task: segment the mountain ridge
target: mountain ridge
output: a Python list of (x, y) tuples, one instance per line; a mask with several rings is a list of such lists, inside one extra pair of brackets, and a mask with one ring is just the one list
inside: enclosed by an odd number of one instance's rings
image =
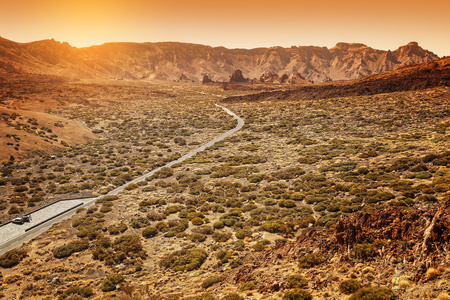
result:
[(232, 49), (197, 44), (173, 42), (143, 43), (126, 43), (116, 42), (82, 48), (71, 47), (67, 42), (58, 42), (52, 39), (25, 43), (18, 43), (0, 37), (0, 65), (12, 64), (17, 69), (27, 72), (66, 76), (72, 78), (145, 79), (177, 80), (181, 77), (200, 82), (205, 74), (215, 81), (227, 81), (230, 75), (237, 69), (241, 70), (246, 78), (260, 78), (263, 74), (272, 73), (281, 76), (285, 74), (290, 75), (298, 73), (307, 80), (315, 82), (355, 79), (368, 75), (396, 69), (407, 65), (431, 61), (440, 58), (433, 53), (420, 47), (417, 42), (412, 42), (393, 51), (378, 50), (361, 43), (338, 43), (332, 48), (313, 46), (294, 46), (287, 48), (277, 46), (266, 48), (242, 49)]

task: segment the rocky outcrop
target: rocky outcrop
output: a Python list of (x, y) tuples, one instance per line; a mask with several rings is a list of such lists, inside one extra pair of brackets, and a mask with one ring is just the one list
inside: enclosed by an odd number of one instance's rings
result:
[(418, 64), (401, 68), (397, 70), (369, 76), (344, 83), (330, 83), (318, 85), (306, 85), (291, 90), (266, 92), (242, 96), (229, 97), (221, 101), (226, 102), (238, 102), (243, 101), (248, 102), (276, 100), (274, 101), (287, 100), (310, 99), (322, 99), (340, 97), (356, 96), (416, 90), (423, 90), (429, 88), (440, 86), (450, 86), (450, 57), (448, 57), (426, 63)]
[(300, 74), (299, 73), (295, 73), (295, 74), (290, 75), (287, 80), (287, 83), (292, 84), (302, 84), (307, 83), (307, 80)]
[(229, 80), (229, 82), (237, 82), (235, 83), (242, 82), (246, 82), (249, 80), (245, 78), (244, 78), (243, 74), (241, 70), (235, 70), (232, 74)]
[(202, 80), (202, 84), (205, 84), (215, 82), (211, 79), (210, 79), (208, 75), (204, 75)]
[(397, 262), (407, 262), (414, 274), (412, 277), (414, 281), (426, 281), (424, 274), (429, 267), (442, 262), (443, 254), (447, 254), (450, 249), (450, 197), (436, 209), (410, 210), (395, 208), (374, 211), (369, 213), (365, 212), (360, 212), (340, 218), (334, 229), (318, 229), (312, 228), (300, 234), (295, 241), (290, 242), (278, 241), (274, 247), (253, 257), (244, 267), (237, 272), (234, 278), (236, 283), (246, 282), (255, 278), (254, 270), (267, 267), (280, 260), (293, 262), (305, 254), (316, 253), (325, 257), (330, 261), (333, 257), (333, 263), (340, 261), (348, 261), (355, 246), (359, 244), (373, 244), (373, 253), (365, 260), (373, 260), (379, 263), (389, 263), (393, 260)]
[(187, 82), (191, 81), (185, 74), (181, 74), (178, 80), (178, 81), (182, 81)]
[(260, 76), (259, 80), (262, 82), (269, 83), (278, 83), (276, 84), (282, 83), (282, 81), (279, 75), (271, 72), (268, 72)]
[(437, 251), (444, 249), (449, 250), (450, 236), (450, 197), (439, 208), (433, 217), (432, 221), (425, 230), (423, 237), (423, 241), (421, 245), (421, 254), (428, 257), (432, 256)]
[(75, 48), (66, 43), (62, 43), (52, 40), (47, 40), (28, 43), (18, 43), (0, 38), (0, 62), (12, 64), (15, 69), (22, 69), (27, 72), (56, 75), (77, 78), (121, 78), (153, 80), (157, 77), (178, 81), (180, 74), (184, 74), (191, 80), (201, 81), (205, 73), (217, 81), (226, 81), (234, 70), (239, 69), (250, 78), (258, 78), (263, 74), (299, 74), (308, 81), (322, 82), (328, 78), (334, 80), (353, 79), (368, 75), (399, 68), (411, 64), (427, 62), (438, 58), (435, 54), (420, 47), (417, 43), (413, 42), (392, 51), (377, 50), (362, 44), (339, 43), (333, 48), (307, 46), (285, 48), (279, 47), (248, 49), (231, 49), (184, 43), (169, 42), (165, 43), (111, 43), (85, 48)]

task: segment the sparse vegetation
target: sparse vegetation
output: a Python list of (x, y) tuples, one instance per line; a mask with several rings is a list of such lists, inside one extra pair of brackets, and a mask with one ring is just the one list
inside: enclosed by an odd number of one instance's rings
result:
[(293, 289), (289, 291), (285, 292), (282, 298), (284, 300), (311, 300), (312, 298), (311, 294), (307, 291), (303, 289)]
[(197, 248), (191, 249), (185, 249), (174, 252), (162, 259), (159, 263), (160, 266), (166, 268), (170, 268), (176, 271), (190, 271), (199, 268), (206, 258), (207, 254), (205, 250)]
[(354, 279), (343, 280), (339, 285), (339, 291), (344, 294), (351, 294), (355, 292), (362, 287), (361, 283), (358, 280)]
[(224, 276), (212, 276), (203, 281), (201, 285), (203, 289), (204, 288), (205, 289), (217, 283), (221, 282), (226, 279), (225, 278)]
[[(387, 235), (382, 243), (369, 236), (358, 236), (349, 245), (322, 244), (339, 224), (339, 220), (359, 212), (369, 214), (386, 208), (414, 212), (435, 210), (446, 198), (450, 189), (450, 155), (447, 149), (449, 89), (443, 88), (379, 95), (294, 101), (288, 100), (249, 104), (227, 103), (230, 109), (245, 119), (246, 125), (242, 130), (184, 162), (162, 169), (153, 176), (131, 185), (119, 196), (107, 196), (108, 192), (175, 159), (233, 127), (236, 121), (222, 111), (211, 106), (211, 94), (233, 95), (236, 91), (224, 91), (214, 87), (170, 83), (171, 87), (119, 80), (113, 83), (44, 84), (46, 93), (36, 84), (26, 85), (29, 92), (16, 84), (3, 86), (1, 96), (10, 100), (9, 92), (35, 93), (62, 103), (53, 111), (60, 119), (47, 123), (40, 119), (20, 119), (23, 110), (0, 117), (14, 126), (25, 123), (20, 130), (65, 147), (53, 156), (23, 158), (15, 154), (0, 166), (0, 212), (5, 222), (59, 198), (95, 194), (103, 195), (92, 208), (79, 210), (69, 225), (62, 221), (41, 237), (29, 242), (26, 254), (0, 258), (0, 266), (18, 273), (2, 278), (8, 289), (1, 290), (6, 296), (14, 292), (21, 297), (43, 297), (80, 298), (112, 292), (118, 297), (158, 299), (238, 299), (262, 294), (286, 299), (337, 298), (354, 292), (353, 299), (392, 299), (392, 290), (366, 287), (375, 284), (390, 286), (395, 266), (402, 264), (400, 271), (411, 276), (395, 285), (401, 292), (400, 298), (420, 296), (434, 298), (443, 290), (438, 284), (448, 279), (448, 271), (441, 268), (430, 268), (412, 279), (421, 261), (411, 252), (418, 246), (415, 235), (401, 241)], [(81, 121), (94, 131), (98, 139), (74, 147), (69, 137), (62, 141), (57, 130), (71, 127), (63, 118)], [(6, 147), (23, 149), (23, 137), (1, 135)], [(405, 220), (392, 218), (385, 222), (399, 225), (397, 234), (406, 232)], [(313, 243), (299, 247), (296, 243), (298, 237), (316, 239)], [(47, 287), (67, 284), (56, 294)], [(426, 220), (410, 218), (411, 224), (423, 220), (420, 228), (426, 228)], [(436, 245), (443, 254), (446, 248)], [(152, 283), (159, 289), (150, 291)], [(226, 294), (236, 290), (243, 294)], [(26, 284), (31, 279), (36, 287)], [(118, 282), (113, 276), (123, 276)], [(194, 89), (210, 94), (195, 93)], [(433, 293), (423, 290), (426, 285)], [(194, 295), (202, 289), (205, 294)], [(434, 215), (425, 217), (429, 222)]]
[(318, 265), (322, 264), (325, 260), (325, 257), (322, 256), (318, 254), (307, 254), (299, 258), (299, 262), (298, 264), (299, 268), (304, 269), (311, 268), (317, 265)]
[(396, 299), (396, 296), (393, 291), (387, 288), (381, 287), (376, 287), (374, 288), (362, 288), (356, 291), (349, 299), (352, 300), (361, 300), (359, 299), (376, 300), (380, 299), (391, 300)]
[(0, 256), (0, 266), (3, 268), (11, 268), (15, 266), (21, 262), (26, 256), (27, 258), (27, 251), (23, 249), (13, 249)]

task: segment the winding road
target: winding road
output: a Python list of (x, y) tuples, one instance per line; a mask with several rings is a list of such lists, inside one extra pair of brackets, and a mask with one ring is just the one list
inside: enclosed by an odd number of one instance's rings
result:
[(32, 222), (21, 225), (14, 224), (10, 222), (1, 225), (0, 230), (0, 255), (1, 255), (13, 249), (45, 232), (54, 224), (69, 218), (75, 214), (77, 208), (88, 208), (94, 205), (96, 201), (101, 197), (111, 195), (116, 195), (122, 192), (128, 185), (142, 181), (164, 168), (169, 167), (182, 162), (190, 158), (212, 146), (217, 142), (223, 140), (241, 129), (244, 125), (244, 120), (225, 107), (215, 104), (215, 105), (223, 110), (237, 120), (237, 125), (232, 129), (226, 132), (198, 148), (175, 160), (153, 170), (111, 191), (107, 194), (98, 197), (73, 199), (62, 200), (31, 213), (33, 218)]

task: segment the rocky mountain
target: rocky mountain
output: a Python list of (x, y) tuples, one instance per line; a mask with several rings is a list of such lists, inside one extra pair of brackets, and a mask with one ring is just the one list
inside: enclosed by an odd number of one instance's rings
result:
[(0, 37), (0, 68), (5, 69), (65, 76), (71, 78), (148, 79), (178, 80), (182, 75), (185, 80), (201, 81), (206, 74), (213, 81), (227, 81), (235, 70), (240, 69), (244, 78), (259, 78), (264, 74), (274, 74), (279, 76), (296, 74), (297, 79), (302, 77), (309, 81), (320, 82), (331, 80), (353, 79), (368, 75), (396, 69), (411, 64), (426, 62), (437, 59), (437, 55), (420, 47), (415, 41), (392, 51), (377, 50), (362, 44), (339, 43), (333, 48), (306, 46), (285, 48), (279, 47), (248, 49), (231, 49), (194, 44), (170, 42), (158, 43), (111, 43), (85, 48), (75, 48), (66, 43), (61, 43), (54, 40), (46, 40), (27, 43), (17, 43)]
[(304, 85), (291, 90), (273, 91), (259, 93), (248, 95), (230, 97), (221, 101), (228, 102), (280, 100), (320, 99), (379, 94), (415, 90), (422, 90), (435, 87), (446, 86), (450, 86), (450, 57), (445, 57), (440, 59), (430, 62), (406, 66), (398, 69), (368, 76), (358, 79), (342, 82), (330, 82), (314, 85)]

